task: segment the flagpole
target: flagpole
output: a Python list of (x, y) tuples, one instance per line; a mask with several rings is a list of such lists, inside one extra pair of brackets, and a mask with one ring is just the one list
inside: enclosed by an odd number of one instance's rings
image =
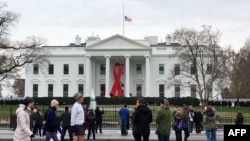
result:
[(123, 24), (123, 37), (124, 35), (124, 2), (123, 5), (123, 18), (122, 16)]

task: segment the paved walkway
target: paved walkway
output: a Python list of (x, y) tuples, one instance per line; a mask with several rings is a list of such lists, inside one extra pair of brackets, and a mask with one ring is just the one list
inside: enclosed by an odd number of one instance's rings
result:
[[(128, 133), (129, 133), (128, 136), (121, 136), (121, 134), (119, 130), (103, 130), (103, 134), (97, 134), (96, 137), (96, 141), (133, 141), (132, 131), (130, 129)], [(14, 131), (10, 130), (0, 130), (0, 141), (13, 141), (13, 139)], [(188, 139), (188, 141), (206, 141), (206, 138), (205, 133), (203, 130), (202, 133), (198, 135), (194, 133), (193, 135), (192, 133)], [(217, 133), (217, 140), (219, 141), (223, 141), (223, 130), (218, 130)], [(155, 131), (153, 130), (151, 130), (150, 139), (148, 140), (153, 141), (157, 141), (157, 135), (155, 135)], [(44, 137), (40, 137), (36, 136), (33, 140), (34, 141), (44, 141)], [(175, 141), (175, 135), (174, 131), (172, 131), (170, 137), (170, 141)], [(67, 133), (65, 139), (68, 139), (68, 135)], [(92, 135), (91, 138), (92, 140)], [(86, 139), (86, 136), (85, 137)]]

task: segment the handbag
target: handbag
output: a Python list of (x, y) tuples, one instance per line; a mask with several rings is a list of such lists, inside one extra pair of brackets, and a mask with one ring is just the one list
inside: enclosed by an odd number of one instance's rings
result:
[(175, 120), (172, 124), (172, 128), (175, 129), (179, 128), (178, 127), (178, 122), (176, 121)]

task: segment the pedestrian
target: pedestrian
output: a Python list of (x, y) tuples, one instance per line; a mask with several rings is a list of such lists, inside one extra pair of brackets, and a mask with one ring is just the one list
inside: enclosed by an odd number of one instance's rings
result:
[(16, 112), (17, 120), (16, 118), (17, 126), (14, 133), (14, 141), (31, 141), (31, 136), (33, 133), (30, 128), (30, 114), (31, 110), (33, 107), (34, 103), (34, 99), (30, 97), (25, 97), (22, 101), (18, 108), (17, 108)]
[(134, 107), (131, 114), (131, 120), (132, 134), (135, 139), (134, 132), (134, 125), (135, 127), (134, 120), (136, 107)]
[(35, 129), (35, 120), (38, 118), (37, 115), (38, 117), (37, 112), (37, 107), (33, 107), (31, 111), (30, 118), (30, 129), (32, 130), (33, 134), (31, 137), (33, 137), (31, 138), (35, 137), (36, 132), (33, 132), (38, 129)]
[(35, 114), (35, 119), (33, 131), (33, 137), (37, 132), (38, 131), (40, 138), (41, 136), (41, 131), (43, 124), (43, 117), (40, 112), (38, 108), (37, 107)]
[(46, 117), (45, 128), (46, 132), (46, 136), (45, 140), (48, 141), (50, 141), (50, 139), (54, 139), (52, 140), (57, 141), (59, 140), (57, 135), (57, 131), (59, 131), (62, 137), (63, 135), (63, 133), (60, 127), (59, 122), (56, 116), (56, 111), (59, 107), (59, 103), (56, 99), (52, 99), (54, 100), (51, 100), (51, 105), (50, 103), (51, 108), (49, 110)]
[(162, 99), (160, 103), (160, 106), (161, 108), (157, 113), (156, 119), (157, 129), (156, 131), (158, 136), (158, 141), (169, 141), (170, 134), (171, 132), (171, 128), (172, 112), (170, 111), (169, 104), (169, 103), (167, 99)]
[(102, 125), (103, 119), (102, 115), (104, 114), (104, 109), (100, 109), (99, 106), (97, 106), (95, 111), (96, 119), (96, 133), (97, 133), (99, 127), (99, 131), (102, 135), (103, 132), (102, 131)]
[(126, 136), (128, 134), (127, 129), (127, 123), (129, 119), (130, 115), (130, 112), (127, 108), (127, 104), (124, 104), (124, 107), (119, 110), (120, 124), (121, 130), (121, 134), (122, 136)]
[(84, 126), (83, 124), (85, 119), (85, 115), (84, 110), (82, 106), (82, 104), (84, 100), (84, 98), (82, 94), (76, 93), (74, 96), (74, 97), (76, 101), (73, 106), (71, 110), (71, 121), (70, 123), (71, 127), (71, 131), (73, 131), (75, 136), (76, 136), (76, 141), (84, 141), (84, 134), (85, 136), (84, 130)]
[(202, 114), (200, 110), (196, 109), (194, 113), (194, 121), (197, 135), (198, 134), (200, 134), (203, 129), (202, 122), (203, 122), (203, 118)]
[(88, 113), (87, 123), (89, 124), (87, 125), (88, 131), (88, 135), (87, 140), (91, 139), (90, 138), (91, 132), (93, 135), (93, 140), (95, 140), (95, 136), (96, 122), (96, 116), (93, 110), (94, 109), (90, 109)]
[(193, 131), (194, 119), (194, 111), (192, 105), (190, 105), (188, 111), (189, 120), (188, 123), (188, 130), (191, 135)]
[(136, 102), (136, 106), (137, 106), (135, 113), (134, 120), (134, 131), (135, 141), (141, 141), (142, 136), (143, 137), (143, 141), (149, 141), (150, 131), (150, 124), (152, 121), (152, 112), (147, 106), (143, 98), (138, 98)]
[(244, 122), (244, 118), (243, 114), (239, 111), (236, 116), (235, 123), (235, 125), (243, 125)]
[(183, 122), (182, 112), (179, 108), (178, 111), (177, 109), (174, 116), (175, 122), (174, 120), (175, 125), (173, 126), (174, 132), (175, 130), (176, 141), (182, 141), (182, 136)]
[(84, 124), (83, 122), (84, 128), (84, 134), (87, 134), (85, 132), (87, 128), (88, 123), (87, 122), (87, 118), (89, 110), (89, 106), (91, 105), (87, 105), (85, 108), (83, 105), (84, 115)]
[(189, 121), (189, 111), (188, 106), (184, 105), (182, 112), (183, 127), (182, 129), (184, 132), (184, 141), (188, 141), (187, 140), (190, 135), (188, 128), (189, 126), (188, 127)]
[(217, 132), (217, 128), (216, 121), (218, 120), (219, 116), (217, 112), (212, 109), (214, 108), (210, 105), (208, 105), (204, 114), (203, 119), (203, 125), (205, 130), (207, 141), (217, 141), (216, 132)]
[(61, 115), (60, 118), (61, 123), (62, 121), (62, 129), (64, 134), (65, 135), (61, 136), (61, 140), (63, 141), (66, 133), (68, 130), (68, 133), (71, 141), (72, 139), (73, 141), (73, 136), (70, 130), (71, 113), (69, 111), (69, 106), (68, 108), (66, 105), (65, 110)]

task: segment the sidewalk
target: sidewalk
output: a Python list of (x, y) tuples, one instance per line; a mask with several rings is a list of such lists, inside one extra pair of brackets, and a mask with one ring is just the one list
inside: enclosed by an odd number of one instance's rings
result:
[[(121, 136), (121, 134), (119, 130), (103, 130), (103, 134), (96, 134), (96, 141), (134, 141), (134, 139), (132, 135), (132, 131), (130, 129), (128, 133), (129, 133), (128, 136)], [(0, 130), (0, 141), (13, 141), (13, 139), (14, 131), (10, 130)], [(191, 134), (189, 138), (188, 137), (188, 141), (206, 141), (206, 138), (205, 133), (203, 130), (202, 133), (198, 135), (195, 133)], [(152, 141), (157, 141), (157, 135), (155, 135), (155, 131), (153, 130), (151, 130), (151, 132), (149, 140)], [(218, 130), (217, 133), (217, 140), (219, 141), (223, 141), (223, 130)], [(45, 140), (44, 137), (40, 137), (36, 136), (33, 140), (34, 141), (43, 141)], [(170, 141), (175, 141), (175, 135), (174, 131), (172, 131), (170, 137)], [(65, 139), (69, 139), (68, 134), (66, 134)], [(91, 138), (89, 139), (92, 139), (92, 135)], [(85, 138), (85, 141), (87, 140)], [(183, 136), (184, 138), (184, 135)], [(86, 135), (85, 137), (86, 138)]]

